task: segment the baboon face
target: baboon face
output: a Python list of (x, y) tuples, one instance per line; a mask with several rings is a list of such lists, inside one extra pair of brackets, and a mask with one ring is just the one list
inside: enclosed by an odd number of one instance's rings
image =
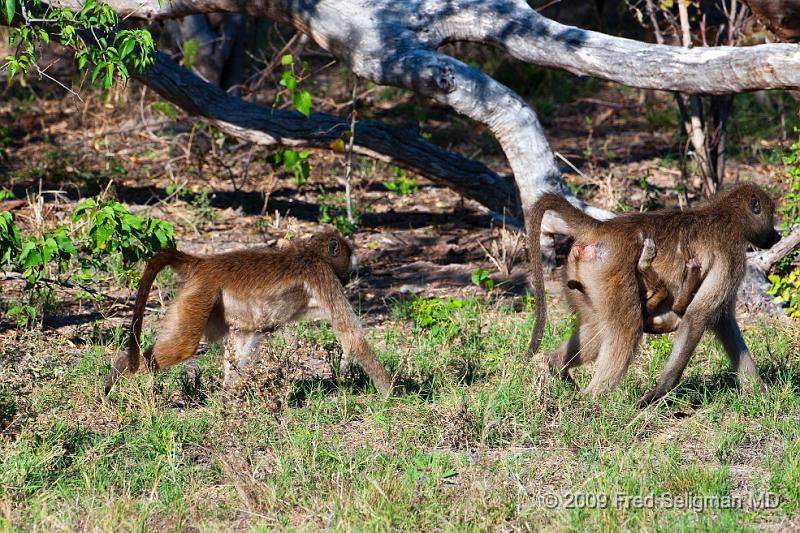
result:
[(774, 212), (775, 208), (773, 200), (760, 189), (753, 187), (745, 186), (741, 190), (740, 198), (743, 204), (742, 213), (746, 214), (745, 228), (747, 241), (762, 249), (768, 249), (778, 242), (782, 236), (774, 228)]

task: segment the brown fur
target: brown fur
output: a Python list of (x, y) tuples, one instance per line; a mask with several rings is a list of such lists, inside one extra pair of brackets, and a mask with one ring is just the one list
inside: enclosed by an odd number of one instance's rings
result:
[[(212, 341), (226, 337), (225, 382), (229, 384), (236, 379), (239, 369), (249, 363), (250, 357), (267, 335), (284, 324), (305, 318), (329, 320), (346, 356), (355, 358), (382, 393), (390, 394), (392, 387), (391, 378), (375, 357), (360, 328), (358, 320), (347, 300), (341, 281), (350, 272), (352, 249), (346, 240), (332, 232), (323, 232), (279, 250), (244, 250), (203, 257), (198, 257), (174, 250), (162, 251), (150, 260), (142, 276), (136, 299), (128, 354), (116, 359), (106, 382), (106, 394), (124, 372), (136, 372), (143, 362), (151, 370), (169, 367), (192, 357), (204, 335)], [(141, 355), (140, 344), (143, 316), (149, 291), (158, 272), (170, 265), (185, 282), (169, 308), (155, 346)]]
[(568, 257), (565, 278), (579, 282), (585, 291), (567, 291), (567, 299), (578, 316), (578, 326), (572, 337), (550, 356), (550, 368), (565, 378), (569, 378), (569, 369), (596, 360), (594, 376), (585, 392), (595, 395), (618, 385), (627, 371), (648, 318), (668, 311), (675, 302), (668, 296), (651, 314), (642, 304), (644, 289), (637, 273), (638, 246), (630, 236), (642, 233), (652, 238), (659, 252), (652, 262), (653, 273), (664, 283), (670, 294), (680, 294), (682, 286), (694, 284), (686, 281), (686, 256), (698, 261), (701, 280), (682, 317), (674, 326), (677, 332), (666, 368), (656, 387), (642, 397), (638, 404), (645, 405), (662, 397), (676, 385), (705, 329), (711, 327), (722, 343), (741, 381), (760, 383), (757, 371), (743, 340), (735, 319), (735, 296), (745, 272), (745, 253), (748, 243), (766, 249), (780, 239), (773, 226), (774, 203), (764, 191), (753, 185), (739, 185), (717, 195), (705, 204), (683, 211), (624, 214), (603, 222), (590, 218), (557, 194), (545, 194), (526, 214), (535, 303), (536, 320), (528, 354), (537, 352), (543, 335), (546, 312), (540, 246), (541, 221), (547, 211), (556, 211), (571, 230), (577, 247), (593, 246), (598, 259), (583, 262)]

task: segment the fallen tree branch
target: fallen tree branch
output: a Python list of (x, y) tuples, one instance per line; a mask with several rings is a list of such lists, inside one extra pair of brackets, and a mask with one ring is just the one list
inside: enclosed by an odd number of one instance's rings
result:
[[(261, 106), (245, 101), (204, 81), (162, 53), (156, 53), (154, 63), (147, 72), (136, 77), (163, 97), (187, 112), (207, 118), (220, 129), (239, 138), (262, 145), (307, 146), (329, 149), (334, 141), (346, 138), (351, 125), (347, 119), (323, 113), (312, 112), (308, 119), (299, 112)], [(495, 173), (484, 164), (438, 147), (424, 139), (411, 129), (392, 126), (376, 121), (358, 121), (355, 126), (354, 152), (401, 166), (446, 186), (500, 214), (506, 209), (517, 216), (521, 213), (518, 195), (512, 179)]]
[(785, 236), (775, 245), (771, 248), (762, 252), (751, 253), (748, 257), (749, 262), (766, 274), (772, 267), (776, 263), (788, 255), (796, 248), (800, 245), (800, 225), (797, 225), (789, 234)]

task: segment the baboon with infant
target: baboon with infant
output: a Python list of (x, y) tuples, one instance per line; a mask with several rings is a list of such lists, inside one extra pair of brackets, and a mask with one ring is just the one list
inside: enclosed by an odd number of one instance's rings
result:
[(746, 251), (749, 245), (764, 249), (773, 246), (781, 237), (774, 227), (774, 201), (756, 185), (742, 184), (720, 193), (705, 203), (683, 211), (672, 210), (623, 214), (606, 221), (593, 219), (556, 194), (544, 194), (526, 214), (534, 293), (536, 321), (528, 352), (533, 355), (538, 349), (543, 336), (546, 313), (540, 246), (541, 221), (547, 211), (555, 211), (570, 229), (574, 242), (565, 270), (567, 300), (579, 319), (572, 337), (549, 355), (549, 366), (554, 373), (568, 379), (570, 369), (591, 362), (597, 363), (592, 379), (584, 392), (594, 396), (617, 386), (625, 376), (643, 332), (676, 332), (672, 350), (659, 382), (639, 400), (638, 405), (645, 406), (661, 398), (676, 386), (705, 329), (712, 329), (722, 344), (741, 383), (762, 384), (735, 318), (736, 293), (745, 273)]

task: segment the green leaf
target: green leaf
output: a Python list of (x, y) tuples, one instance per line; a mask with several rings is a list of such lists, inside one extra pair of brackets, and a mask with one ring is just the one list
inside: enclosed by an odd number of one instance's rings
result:
[(310, 116), (311, 98), (309, 92), (305, 91), (296, 92), (293, 96), (293, 103), (296, 109), (301, 113), (307, 118)]
[(15, 0), (2, 0), (2, 10), (8, 24), (10, 25), (14, 17), (15, 9)]
[(98, 63), (94, 68), (92, 71), (91, 78), (91, 82), (94, 83), (100, 73), (102, 68), (105, 66), (104, 63)]
[(290, 168), (297, 164), (299, 160), (299, 157), (298, 153), (292, 150), (286, 150), (283, 155), (284, 155), (284, 165), (286, 168)]
[(286, 66), (291, 65), (293, 64), (294, 60), (292, 55), (290, 54), (286, 54), (281, 57), (281, 64)]
[(287, 70), (283, 72), (279, 84), (287, 88), (288, 91), (292, 93), (295, 91), (297, 83), (293, 73)]
[(177, 112), (175, 107), (171, 104), (167, 102), (161, 101), (156, 101), (151, 104), (151, 108), (155, 111), (159, 112), (169, 118), (173, 122), (177, 120)]
[(198, 50), (198, 43), (196, 39), (192, 38), (187, 40), (183, 44), (183, 64), (185, 68), (191, 69), (197, 54)]

